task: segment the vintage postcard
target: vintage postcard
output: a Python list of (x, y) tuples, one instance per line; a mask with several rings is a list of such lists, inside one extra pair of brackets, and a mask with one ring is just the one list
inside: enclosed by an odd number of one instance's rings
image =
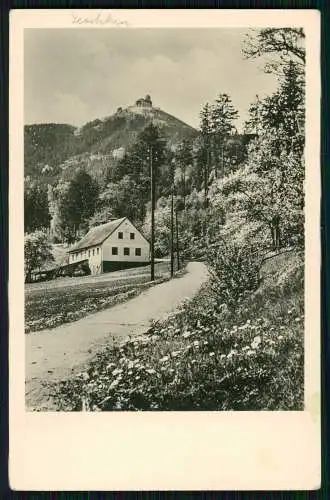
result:
[(314, 10), (165, 10), (12, 10), (10, 34), (10, 475), (11, 487), (22, 490), (245, 490), (317, 489), (320, 482), (320, 15)]

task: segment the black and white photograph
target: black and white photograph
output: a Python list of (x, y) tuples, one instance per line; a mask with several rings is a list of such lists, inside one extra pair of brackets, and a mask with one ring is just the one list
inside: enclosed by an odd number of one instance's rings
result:
[(304, 400), (304, 223), (305, 65), (304, 30), (297, 28), (232, 29), (204, 30), (150, 29), (130, 30), (29, 30), (25, 31), (24, 122), (24, 209), (26, 380), (26, 404), (30, 410), (84, 411), (141, 410), (303, 410)]
[[(307, 190), (313, 184), (317, 190), (318, 156), (312, 157), (308, 144), (311, 76), (307, 72), (309, 36), (303, 24), (253, 23), (212, 26), (144, 25), (132, 28), (119, 13), (109, 15), (106, 11), (73, 11), (69, 27), (30, 26), (22, 30), (22, 122), (23, 201), (21, 241), (24, 232), (24, 339), (24, 407), (27, 414), (106, 414), (146, 412), (156, 420), (161, 413), (193, 414), (304, 413), (311, 407), (313, 423), (318, 417), (320, 392), (306, 390), (318, 377), (307, 356), (318, 352), (319, 318), (310, 316), (311, 301), (317, 306), (318, 290), (310, 297), (310, 286), (318, 279), (317, 258), (317, 214), (310, 225), (311, 206), (318, 210), (317, 192), (311, 197)], [(306, 332), (306, 324), (315, 337), (315, 346)]]

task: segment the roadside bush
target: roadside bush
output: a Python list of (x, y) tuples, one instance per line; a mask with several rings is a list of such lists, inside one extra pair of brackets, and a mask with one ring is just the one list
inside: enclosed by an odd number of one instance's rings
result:
[(259, 283), (259, 273), (261, 261), (258, 255), (258, 248), (254, 245), (247, 242), (242, 242), (239, 244), (235, 242), (228, 243), (222, 241), (215, 247), (211, 248), (208, 254), (208, 263), (211, 276), (211, 286), (216, 295), (219, 302), (224, 303), (231, 309), (235, 309), (239, 305), (240, 301), (258, 287)]

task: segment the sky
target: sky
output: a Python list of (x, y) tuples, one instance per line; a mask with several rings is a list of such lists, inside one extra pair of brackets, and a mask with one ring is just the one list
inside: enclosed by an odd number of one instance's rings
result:
[(78, 126), (97, 118), (101, 119), (114, 113), (119, 106), (125, 107), (131, 105), (140, 97), (150, 94), (154, 105), (195, 127), (199, 126), (199, 112), (206, 102), (213, 102), (219, 93), (228, 93), (240, 115), (237, 124), (239, 130), (246, 119), (248, 109), (256, 94), (260, 96), (272, 93), (276, 87), (274, 76), (263, 73), (261, 61), (244, 60), (241, 49), (247, 30), (222, 28), (216, 29), (173, 29), (169, 28), (157, 29), (126, 28), (90, 29), (26, 29), (24, 48), (24, 111), (26, 124), (56, 122)]

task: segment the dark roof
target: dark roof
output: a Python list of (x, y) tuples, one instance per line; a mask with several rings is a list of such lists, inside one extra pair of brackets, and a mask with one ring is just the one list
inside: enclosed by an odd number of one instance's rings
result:
[(126, 218), (124, 217), (119, 219), (113, 220), (105, 224), (100, 225), (93, 228), (71, 249), (70, 248), (69, 252), (74, 252), (78, 250), (83, 249), (103, 243), (104, 240), (117, 229)]

